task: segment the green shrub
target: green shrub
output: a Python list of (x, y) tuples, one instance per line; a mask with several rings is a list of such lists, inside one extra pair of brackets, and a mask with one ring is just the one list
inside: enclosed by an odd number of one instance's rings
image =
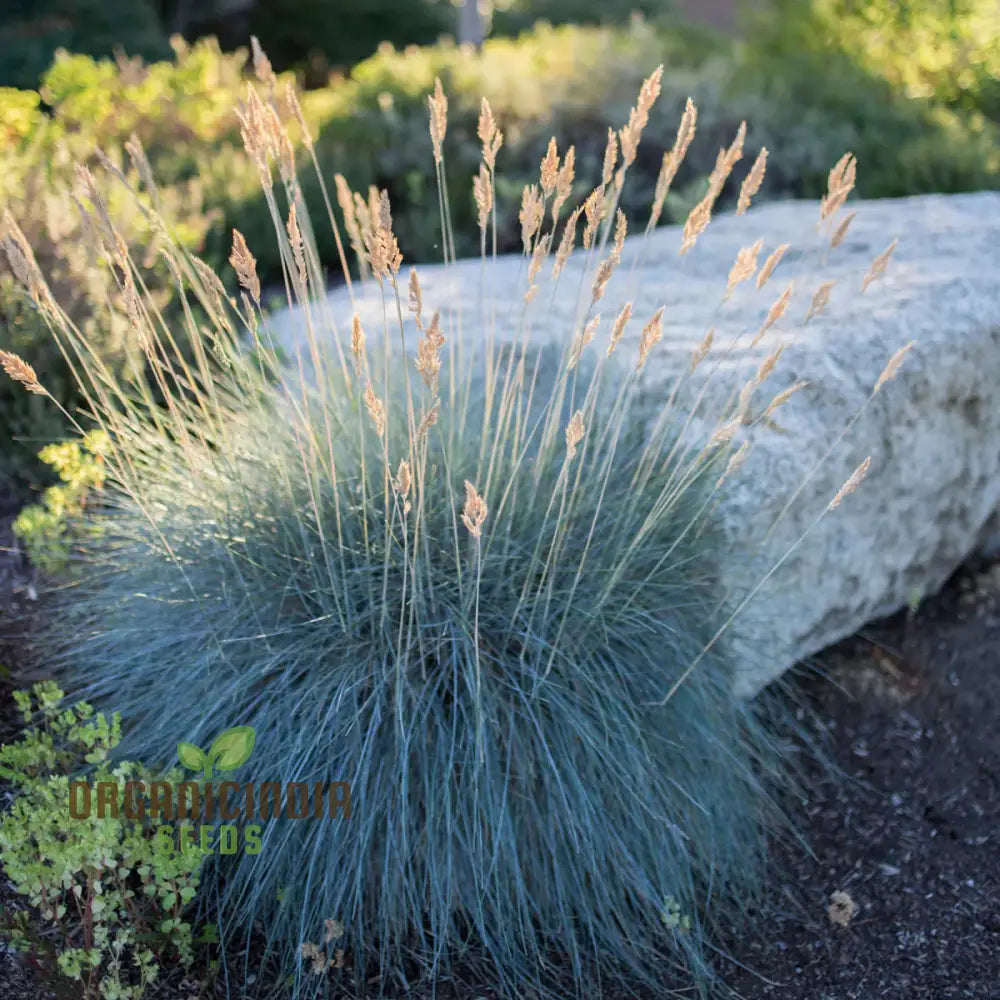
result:
[(805, 53), (818, 69), (832, 56), (843, 56), (863, 73), (886, 83), (895, 94), (982, 114), (1000, 123), (1000, 7), (992, 0), (772, 0), (770, 15), (751, 20), (753, 45), (761, 51), (782, 59)]
[[(715, 643), (735, 614), (724, 569), (737, 557), (705, 516), (744, 455), (734, 440), (778, 354), (746, 377), (738, 347), (726, 366), (703, 365), (704, 393), (684, 393), (703, 356), (685, 365), (671, 394), (647, 391), (642, 370), (663, 333), (663, 312), (634, 318), (642, 332), (620, 344), (629, 312), (601, 322), (595, 307), (624, 253), (625, 215), (616, 209), (630, 165), (583, 200), (558, 149), (523, 198), (524, 297), (490, 318), (472, 293), (431, 313), (414, 274), (404, 281), (388, 196), (376, 192), (363, 250), (387, 310), (381, 331), (327, 315), (321, 263), (300, 233), (306, 209), (286, 220), (270, 191), (270, 173), (296, 192), (285, 135), (266, 127), (269, 80), (264, 72), (264, 97), (249, 96), (245, 113), (249, 151), (264, 181), (292, 300), (309, 316), (302, 370), (284, 368), (259, 311), (258, 245), (235, 235), (231, 260), (243, 293), (229, 303), (220, 280), (174, 245), (167, 255), (185, 293), (211, 306), (208, 323), (183, 314), (169, 335), (139, 314), (142, 338), (169, 405), (123, 388), (85, 356), (79, 374), (109, 440), (98, 532), (81, 537), (83, 576), (43, 643), (60, 669), (84, 682), (86, 693), (130, 718), (121, 750), (144, 760), (169, 761), (179, 737), (206, 746), (223, 720), (255, 729), (254, 766), (270, 779), (351, 781), (352, 814), (314, 821), (270, 820), (258, 855), (210, 860), (224, 942), (244, 946), (258, 929), (300, 998), (323, 990), (328, 975), (410, 983), (470, 958), (509, 996), (584, 994), (600, 980), (637, 977), (662, 988), (666, 968), (685, 986), (710, 980), (711, 938), (740, 918), (760, 887), (768, 830), (779, 821), (767, 790), (782, 777), (781, 756), (753, 706), (732, 695), (733, 664)], [(578, 313), (548, 308), (560, 281), (567, 213), (582, 201), (587, 211), (567, 231), (584, 229)], [(31, 272), (38, 309), (73, 347), (60, 310)], [(636, 141), (657, 94), (652, 78), (622, 135)], [(742, 152), (734, 142), (709, 181), (714, 199)], [(478, 182), (480, 202), (503, 189), (501, 177), (484, 161)], [(485, 317), (484, 337), (462, 338), (462, 312)], [(431, 116), (438, 154), (446, 143), (441, 93)], [(485, 210), (478, 240), (488, 248), (497, 227)], [(529, 336), (540, 328), (552, 344), (528, 351)], [(14, 359), (5, 359), (11, 374), (33, 384)], [(448, 119), (448, 132), (468, 126), (464, 113)]]
[(71, 441), (48, 445), (40, 453), (39, 458), (56, 471), (62, 484), (46, 488), (40, 504), (30, 505), (21, 510), (13, 525), (15, 534), (25, 545), (32, 564), (44, 573), (55, 573), (69, 569), (76, 532), (86, 524), (82, 516), (92, 492), (101, 490), (104, 480), (103, 453), (107, 448), (108, 441), (106, 432), (98, 430), (86, 434), (81, 442)]
[[(801, 142), (824, 146), (831, 138), (854, 151), (865, 168), (859, 178), (859, 193), (866, 197), (894, 197), (930, 192), (946, 193), (1000, 187), (1000, 114), (996, 70), (1000, 68), (1000, 11), (992, 0), (933, 0), (927, 3), (865, 2), (854, 0), (778, 0), (774, 15), (752, 19), (734, 78), (738, 89), (760, 95), (772, 110), (766, 123), (781, 134), (801, 136)], [(816, 172), (801, 193), (813, 196), (821, 187), (824, 179)]]
[(62, 708), (63, 694), (52, 682), (37, 683), (31, 691), (14, 693), (27, 730), (17, 742), (0, 747), (0, 778), (14, 786), (14, 804), (0, 819), (0, 852), (6, 877), (33, 908), (46, 930), (39, 936), (25, 910), (5, 915), (2, 928), (20, 950), (52, 948), (50, 956), (63, 976), (80, 983), (86, 1000), (139, 1000), (164, 968), (189, 967), (193, 959), (192, 927), (184, 916), (198, 889), (201, 854), (166, 851), (147, 825), (124, 818), (124, 812), (78, 819), (70, 816), (70, 783), (84, 771), (92, 781), (116, 782), (121, 797), (126, 781), (151, 781), (150, 771), (130, 762), (110, 763), (109, 756), (119, 743), (121, 728), (118, 714), (109, 721), (84, 702)]

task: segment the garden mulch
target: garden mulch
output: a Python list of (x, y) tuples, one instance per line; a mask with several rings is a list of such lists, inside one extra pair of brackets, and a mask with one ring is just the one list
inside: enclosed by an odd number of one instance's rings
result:
[[(782, 872), (749, 935), (729, 946), (735, 957), (755, 971), (720, 968), (739, 996), (753, 1000), (990, 1000), (1000, 994), (1000, 563), (966, 567), (913, 615), (902, 613), (825, 652), (817, 661), (818, 676), (799, 682), (841, 776), (814, 765), (808, 796), (799, 809), (812, 857), (788, 846), (778, 853), (776, 869)], [(827, 911), (834, 892), (848, 893), (858, 910), (846, 928), (832, 921)]]
[[(1000, 1000), (1000, 563), (967, 566), (913, 614), (899, 614), (824, 652), (792, 682), (801, 705), (804, 739), (823, 742), (833, 766), (806, 762), (806, 793), (793, 810), (811, 852), (789, 843), (776, 849), (773, 881), (765, 904), (739, 936), (725, 944), (733, 959), (719, 962), (719, 971), (738, 998), (756, 1000)], [(9, 518), (0, 517), (0, 742), (17, 731), (9, 691), (28, 682), (42, 667), (32, 661), (30, 635), (37, 608), (28, 564), (13, 549)], [(36, 1000), (56, 996), (23, 961), (0, 946), (0, 1000)], [(486, 1000), (495, 993), (485, 984), (471, 991), (437, 990), (438, 998)], [(833, 892), (850, 896), (833, 915), (828, 912)], [(11, 903), (11, 892), (0, 877), (0, 902)]]

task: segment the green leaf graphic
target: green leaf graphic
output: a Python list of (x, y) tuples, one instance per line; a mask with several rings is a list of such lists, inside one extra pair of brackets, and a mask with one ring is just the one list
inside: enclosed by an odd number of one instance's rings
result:
[(252, 753), (255, 741), (255, 733), (253, 728), (249, 726), (237, 726), (225, 731), (216, 738), (209, 751), (209, 756), (212, 766), (222, 771), (233, 770), (245, 763)]
[(203, 751), (197, 746), (189, 742), (182, 741), (177, 746), (178, 757), (182, 765), (189, 770), (199, 771), (203, 769), (208, 761)]

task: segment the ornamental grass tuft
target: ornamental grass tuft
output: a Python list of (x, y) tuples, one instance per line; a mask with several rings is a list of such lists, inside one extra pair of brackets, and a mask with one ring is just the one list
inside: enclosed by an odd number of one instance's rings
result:
[[(425, 303), (419, 273), (404, 271), (385, 195), (355, 196), (341, 181), (325, 205), (344, 256), (355, 253), (355, 282), (373, 283), (385, 306), (381, 330), (331, 312), (285, 121), (300, 118), (293, 93), (278, 93), (266, 61), (258, 54), (259, 84), (240, 107), (244, 142), (264, 186), (284, 264), (287, 297), (304, 327), (300, 351), (278, 342), (262, 301), (252, 246), (234, 232), (232, 262), (239, 295), (161, 228), (159, 242), (185, 322), (167, 326), (143, 286), (143, 272), (102, 214), (100, 192), (85, 170), (78, 179), (93, 251), (110, 261), (128, 314), (146, 354), (148, 377), (123, 385), (53, 300), (25, 242), (8, 219), (7, 250), (77, 375), (90, 419), (108, 434), (102, 491), (75, 552), (76, 573), (49, 645), (60, 671), (87, 700), (123, 714), (122, 753), (153, 765), (174, 763), (179, 741), (204, 747), (228, 727), (252, 726), (257, 739), (240, 781), (350, 782), (350, 816), (263, 820), (260, 853), (207, 856), (201, 881), (225, 942), (246, 954), (244, 971), (274, 967), (297, 998), (339, 985), (350, 993), (383, 995), (451, 971), (483, 974), (507, 996), (589, 994), (609, 980), (707, 988), (714, 942), (752, 902), (762, 882), (768, 832), (781, 821), (770, 794), (781, 780), (780, 754), (754, 706), (732, 696), (734, 667), (716, 641), (739, 609), (727, 598), (721, 569), (730, 559), (708, 513), (747, 450), (736, 446), (750, 392), (699, 393), (692, 405), (711, 418), (701, 437), (684, 393), (649, 394), (641, 377), (663, 335), (663, 315), (598, 317), (598, 304), (625, 251), (625, 218), (616, 208), (661, 79), (651, 74), (622, 130), (610, 133), (602, 180), (582, 200), (572, 152), (552, 144), (521, 204), (523, 298), (483, 312), (484, 337), (464, 335), (457, 303)], [(478, 126), (485, 156), (473, 189), (487, 280), (497, 226), (495, 192), (504, 139), (485, 101)], [(684, 230), (684, 251), (696, 242), (743, 151), (741, 127)], [(548, 311), (577, 238), (587, 269), (572, 324)], [(443, 183), (447, 146), (447, 97), (439, 87), (430, 98), (429, 161)], [(651, 229), (697, 124), (690, 104), (659, 177)], [(835, 215), (854, 182), (853, 159), (833, 171), (825, 213)], [(742, 253), (724, 294), (757, 271), (757, 246)], [(749, 170), (739, 202), (744, 210), (763, 179), (763, 160)], [(447, 196), (440, 203), (445, 263), (453, 259)], [(711, 333), (678, 380), (707, 361)], [(534, 347), (530, 331), (548, 327), (551, 345)], [(775, 354), (750, 381), (756, 389), (775, 365)], [(761, 335), (788, 303), (779, 295)], [(45, 372), (28, 374), (44, 393)]]

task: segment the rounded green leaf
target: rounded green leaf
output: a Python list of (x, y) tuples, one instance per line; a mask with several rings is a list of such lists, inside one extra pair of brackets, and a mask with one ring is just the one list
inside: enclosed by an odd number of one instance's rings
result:
[(178, 757), (182, 765), (188, 769), (198, 771), (203, 769), (207, 761), (204, 753), (199, 747), (191, 743), (182, 741), (177, 746)]
[(213, 766), (219, 770), (232, 770), (245, 763), (251, 754), (255, 743), (255, 733), (253, 728), (249, 726), (237, 726), (225, 731), (216, 738), (208, 752)]

